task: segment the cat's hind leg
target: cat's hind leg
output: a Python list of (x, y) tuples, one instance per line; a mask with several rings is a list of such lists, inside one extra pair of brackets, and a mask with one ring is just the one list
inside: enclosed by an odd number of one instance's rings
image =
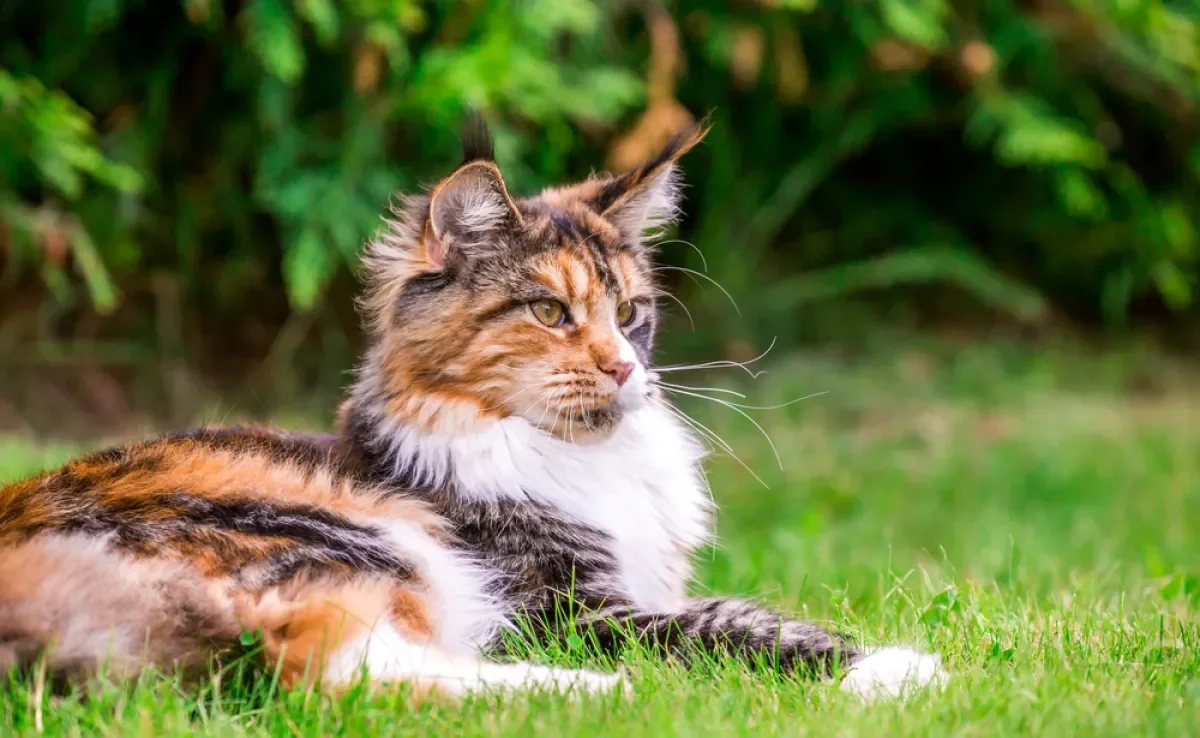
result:
[(263, 633), (269, 664), (278, 664), (281, 681), (286, 685), (317, 683), (332, 691), (358, 683), (364, 677), (373, 684), (408, 684), (418, 697), (437, 696), (455, 697), (475, 692), (533, 690), (600, 692), (621, 688), (624, 679), (619, 675), (524, 664), (493, 663), (440, 645), (421, 601), (427, 593), (378, 579), (344, 584), (316, 582), (296, 583), (260, 599), (245, 610), (244, 620), (256, 622)]

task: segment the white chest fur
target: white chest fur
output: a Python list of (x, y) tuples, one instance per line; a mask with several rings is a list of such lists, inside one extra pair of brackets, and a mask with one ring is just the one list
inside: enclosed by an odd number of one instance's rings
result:
[(455, 478), (462, 493), (475, 499), (530, 499), (551, 505), (570, 517), (608, 534), (612, 538), (624, 593), (642, 610), (668, 611), (682, 599), (690, 572), (689, 553), (708, 541), (711, 505), (700, 467), (703, 450), (685, 428), (662, 407), (650, 404), (626, 415), (612, 437), (600, 443), (582, 445), (569, 443), (542, 433), (520, 418), (508, 418), (466, 437), (440, 437), (399, 432), (390, 436), (398, 465), (425, 483), (440, 484)]

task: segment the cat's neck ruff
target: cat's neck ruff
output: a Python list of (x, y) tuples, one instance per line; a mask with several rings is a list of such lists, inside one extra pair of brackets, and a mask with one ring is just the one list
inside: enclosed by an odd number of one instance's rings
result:
[(488, 502), (527, 501), (551, 507), (565, 517), (606, 533), (612, 541), (624, 589), (632, 602), (647, 608), (669, 608), (679, 602), (690, 574), (689, 553), (709, 542), (713, 509), (701, 466), (703, 447), (665, 406), (654, 401), (627, 413), (612, 436), (601, 442), (579, 444), (553, 437), (519, 417), (501, 418), (465, 435), (437, 435), (384, 421), (378, 430), (390, 453), (388, 459), (393, 474), (421, 486), (447, 490), (464, 500)]
[(563, 495), (593, 487), (597, 481), (637, 480), (661, 473), (702, 479), (699, 467), (704, 455), (703, 447), (665, 407), (655, 402), (628, 413), (609, 438), (597, 442), (575, 443), (550, 435), (519, 416), (489, 420), (470, 432), (458, 434), (432, 433), (409, 424), (381, 419), (377, 428), (377, 442), (387, 450), (387, 459), (394, 475), (424, 486), (450, 489), (465, 499), (479, 501), (532, 500), (558, 506)]

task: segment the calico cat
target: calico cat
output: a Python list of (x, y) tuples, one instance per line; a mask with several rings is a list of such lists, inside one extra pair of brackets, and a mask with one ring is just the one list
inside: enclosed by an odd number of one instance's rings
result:
[(109, 675), (130, 676), (148, 668), (194, 671), (236, 648), (244, 632), (259, 633), (262, 655), (288, 685), (315, 683), (335, 690), (364, 676), (377, 683), (406, 682), (417, 695), (461, 693), (492, 688), (614, 689), (624, 684), (620, 675), (490, 660), (517, 616), (544, 628), (583, 627), (597, 647), (617, 652), (633, 639), (668, 656), (715, 651), (759, 667), (843, 677), (842, 688), (868, 697), (941, 680), (938, 658), (894, 646), (866, 654), (839, 635), (737, 599), (689, 599), (692, 553), (708, 544), (713, 510), (701, 467), (702, 447), (659, 391), (651, 362), (657, 319), (651, 261), (653, 234), (676, 215), (679, 198), (677, 160), (703, 137), (703, 127), (684, 130), (642, 167), (517, 199), (509, 194), (481, 122), (464, 135), (464, 161), (428, 194), (406, 198), (366, 253), (364, 311), (371, 341), (332, 435), (293, 434), (260, 428), (202, 428), (92, 454), (40, 476), (0, 488), (0, 670), (44, 659), (57, 675), (83, 679), (104, 664)]

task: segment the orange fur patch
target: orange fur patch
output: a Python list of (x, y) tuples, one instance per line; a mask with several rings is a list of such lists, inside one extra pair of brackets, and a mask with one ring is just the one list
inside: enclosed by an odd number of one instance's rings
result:
[(268, 665), (278, 667), (281, 682), (286, 686), (318, 682), (326, 661), (344, 645), (387, 620), (392, 583), (379, 580), (358, 581), (339, 585), (323, 579), (312, 582), (294, 582), (284, 587), (275, 588), (257, 597), (242, 596), (238, 604), (238, 618), (247, 630), (262, 631)]

